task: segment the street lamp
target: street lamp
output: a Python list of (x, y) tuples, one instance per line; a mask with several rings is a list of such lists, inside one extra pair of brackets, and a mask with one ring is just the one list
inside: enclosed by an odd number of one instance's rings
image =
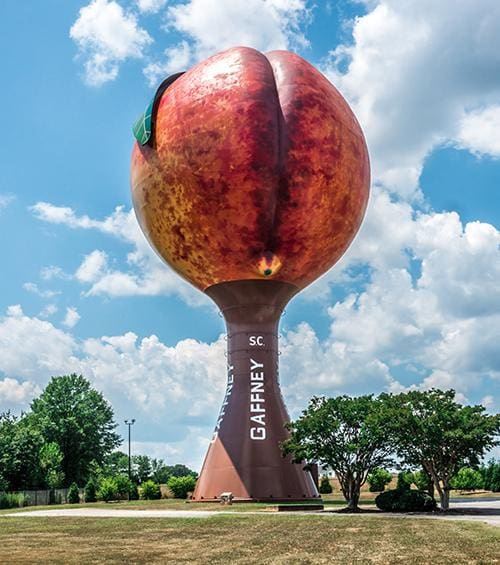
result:
[(126, 420), (124, 421), (125, 423), (128, 427), (128, 474), (130, 480), (131, 478), (131, 426), (135, 423), (135, 419), (130, 419), (132, 420)]

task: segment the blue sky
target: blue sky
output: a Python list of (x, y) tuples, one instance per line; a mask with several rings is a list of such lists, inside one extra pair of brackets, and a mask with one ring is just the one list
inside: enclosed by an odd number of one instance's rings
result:
[(182, 281), (151, 253), (134, 221), (129, 191), (129, 162), (133, 139), (130, 127), (154, 94), (156, 84), (169, 74), (187, 68), (211, 54), (234, 45), (248, 45), (264, 51), (283, 47), (297, 52), (321, 69), (349, 100), (365, 132), (372, 160), (373, 188), (367, 216), (355, 243), (337, 266), (292, 302), (282, 322), (282, 384), (291, 415), (296, 416), (312, 394), (367, 393), (431, 387), (455, 388), (463, 402), (482, 402), (491, 410), (498, 410), (500, 294), (499, 276), (500, 176), (500, 6), (496, 0), (482, 0), (472, 3), (384, 0), (313, 2), (305, 0), (121, 0), (5, 1), (0, 4), (0, 35), (4, 137), (0, 159), (0, 251), (3, 268), (0, 283), (0, 408), (21, 412), (54, 374), (82, 371), (113, 404), (124, 435), (123, 418), (136, 417), (134, 449), (176, 462), (200, 465), (222, 399), (225, 382), (223, 324), (209, 300)]

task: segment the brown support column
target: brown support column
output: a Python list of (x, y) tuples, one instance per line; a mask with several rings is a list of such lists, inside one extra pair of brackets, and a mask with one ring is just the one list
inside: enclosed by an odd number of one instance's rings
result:
[(205, 292), (217, 303), (226, 321), (228, 333), (228, 382), (224, 400), (193, 498), (198, 501), (219, 499), (221, 492), (232, 492), (235, 499), (259, 501), (289, 501), (319, 500), (319, 495), (309, 472), (303, 470), (304, 465), (291, 463), (290, 457), (283, 458), (278, 444), (288, 437), (284, 425), (289, 419), (280, 390), (278, 378), (278, 327), (281, 314), (286, 304), (299, 289), (285, 282), (262, 280), (227, 281), (211, 286)]

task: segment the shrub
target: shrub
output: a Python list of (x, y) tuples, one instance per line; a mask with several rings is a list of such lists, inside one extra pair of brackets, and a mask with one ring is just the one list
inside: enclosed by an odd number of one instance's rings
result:
[(108, 502), (112, 500), (118, 500), (118, 491), (115, 479), (112, 477), (105, 477), (100, 481), (99, 488), (97, 494), (98, 499)]
[(77, 485), (74, 481), (70, 486), (69, 488), (68, 495), (68, 503), (73, 504), (78, 504), (80, 501), (79, 490)]
[(189, 492), (194, 491), (196, 485), (196, 481), (195, 477), (191, 475), (176, 477), (170, 477), (167, 482), (167, 485), (175, 498), (179, 498), (183, 499), (187, 498)]
[(144, 500), (152, 500), (161, 498), (161, 490), (159, 484), (151, 480), (148, 480), (141, 484), (140, 491), (140, 498)]
[(408, 471), (403, 471), (398, 474), (396, 490), (410, 490), (411, 485), (414, 481), (414, 477), (412, 472)]
[(463, 467), (458, 472), (455, 476), (451, 479), (450, 484), (453, 489), (462, 490), (474, 490), (483, 488), (484, 483), (483, 478), (480, 472), (471, 468)]
[(484, 488), (491, 491), (496, 492), (500, 492), (500, 462), (496, 462), (492, 459), (488, 462), (487, 466), (483, 466), (480, 470), (484, 483)]
[(421, 491), (407, 489), (405, 488), (386, 491), (380, 494), (375, 498), (375, 502), (378, 508), (383, 511), (394, 512), (424, 512), (436, 510), (436, 501), (426, 493)]
[(320, 480), (319, 491), (319, 493), (324, 494), (329, 494), (333, 492), (333, 489), (329, 479), (327, 475), (323, 475)]
[(21, 493), (8, 493), (2, 492), (0, 495), (0, 508), (10, 508), (21, 507), (26, 506), (29, 502), (29, 497)]
[(367, 480), (370, 486), (369, 487), (370, 492), (380, 492), (385, 490), (385, 486), (391, 482), (392, 476), (390, 472), (384, 469), (380, 468), (376, 468), (368, 475)]
[(429, 491), (433, 488), (433, 484), (432, 477), (425, 471), (422, 469), (413, 473), (413, 482), (418, 490), (425, 491)]
[(84, 498), (86, 503), (96, 502), (97, 500), (97, 489), (95, 481), (91, 478), (87, 483), (84, 490)]

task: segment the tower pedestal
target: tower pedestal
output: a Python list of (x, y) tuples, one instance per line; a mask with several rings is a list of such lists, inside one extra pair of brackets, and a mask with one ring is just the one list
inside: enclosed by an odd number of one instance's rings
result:
[(284, 282), (265, 280), (245, 280), (220, 283), (207, 288), (205, 292), (214, 300), (221, 310), (226, 322), (228, 335), (228, 377), (226, 393), (213, 435), (193, 497), (194, 501), (218, 500), (222, 492), (231, 492), (236, 500), (261, 501), (293, 501), (316, 500), (320, 498), (311, 475), (302, 464), (292, 464), (290, 456), (282, 457), (280, 445), (289, 435), (284, 425), (289, 419), (280, 390), (278, 378), (278, 327), (281, 314), (286, 304), (298, 290), (295, 286)]

